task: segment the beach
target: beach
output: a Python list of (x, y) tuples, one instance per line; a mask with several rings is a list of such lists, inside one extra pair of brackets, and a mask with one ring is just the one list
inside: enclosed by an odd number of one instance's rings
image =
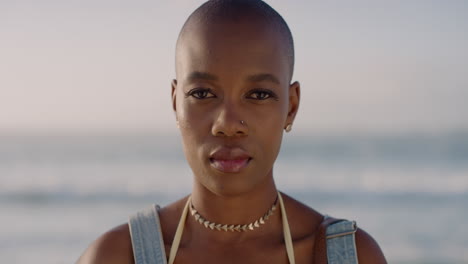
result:
[[(324, 214), (354, 220), (378, 241), (389, 263), (468, 263), (468, 230), (465, 225), (468, 209), (468, 133), (456, 132), (441, 134), (408, 134), (298, 135), (286, 135), (274, 171), (274, 176), (279, 189)], [(0, 262), (5, 263), (69, 263), (74, 263), (91, 241), (104, 232), (127, 221), (129, 215), (154, 203), (163, 205), (189, 194), (192, 182), (191, 172), (185, 161), (178, 136), (143, 133), (124, 135), (95, 134), (77, 135), (0, 135), (0, 219)]]

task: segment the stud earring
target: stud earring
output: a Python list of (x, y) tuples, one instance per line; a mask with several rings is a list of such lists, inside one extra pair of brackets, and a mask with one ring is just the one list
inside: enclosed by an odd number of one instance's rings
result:
[(288, 132), (290, 132), (292, 129), (292, 124), (290, 123), (285, 127), (285, 131)]

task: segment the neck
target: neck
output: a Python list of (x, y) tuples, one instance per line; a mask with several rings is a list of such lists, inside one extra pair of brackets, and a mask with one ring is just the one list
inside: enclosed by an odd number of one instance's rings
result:
[[(218, 224), (239, 225), (248, 224), (254, 222), (264, 215), (272, 206), (277, 196), (277, 190), (272, 177), (268, 177), (267, 181), (248, 191), (240, 193), (227, 195), (223, 194), (219, 194), (209, 190), (200, 183), (195, 182), (192, 194), (192, 203), (200, 215), (207, 220)], [(225, 238), (230, 237), (242, 237), (256, 234), (263, 233), (267, 230), (271, 230), (272, 226), (276, 226), (276, 222), (278, 222), (280, 213), (278, 208), (265, 224), (259, 228), (254, 230), (249, 230), (241, 234), (238, 232), (230, 232), (211, 230), (200, 224), (195, 220), (193, 216), (189, 214), (187, 223), (195, 230), (216, 236)]]

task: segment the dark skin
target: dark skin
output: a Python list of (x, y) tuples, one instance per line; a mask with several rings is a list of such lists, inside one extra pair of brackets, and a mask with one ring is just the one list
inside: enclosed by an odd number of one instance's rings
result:
[[(182, 136), (185, 154), (194, 174), (192, 197), (193, 204), (205, 218), (217, 223), (249, 223), (256, 220), (269, 209), (277, 194), (273, 176), (273, 166), (279, 151), (284, 128), (293, 122), (299, 107), (300, 95), (300, 86), (298, 82), (290, 83), (291, 74), (284, 48), (283, 36), (263, 23), (249, 19), (249, 23), (213, 23), (208, 26), (194, 23), (188, 31), (182, 35), (177, 48), (177, 79), (172, 82), (173, 106)], [(199, 224), (189, 214), (175, 262), (176, 263), (288, 263), (282, 227), (281, 215), (279, 210), (260, 228), (243, 233), (234, 232), (212, 231)], [(296, 263), (313, 263), (317, 228), (324, 218), (318, 212), (283, 194), (293, 241)], [(85, 252), (77, 263), (134, 263), (128, 224), (124, 224), (99, 237)], [(248, 164), (237, 172), (224, 172), (212, 167), (210, 153), (219, 147), (240, 148), (250, 156)], [(159, 212), (167, 256), (187, 197), (162, 208)], [(376, 242), (364, 230), (358, 229), (356, 236), (359, 263), (387, 263)]]

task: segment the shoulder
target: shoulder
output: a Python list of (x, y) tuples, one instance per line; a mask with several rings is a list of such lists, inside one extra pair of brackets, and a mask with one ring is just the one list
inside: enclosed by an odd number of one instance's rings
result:
[(112, 263), (116, 264), (125, 263), (125, 264), (134, 263), (132, 246), (128, 224), (122, 224), (107, 232), (102, 235), (89, 246), (77, 262), (77, 264), (92, 264), (97, 263), (101, 264)]
[(284, 193), (281, 193), (284, 203), (286, 211), (287, 216), (291, 230), (292, 236), (298, 238), (312, 238), (315, 234), (315, 232), (321, 223), (323, 219), (323, 215), (312, 208), (308, 206), (288, 195)]
[(163, 207), (158, 210), (159, 220), (162, 227), (164, 227), (162, 230), (163, 240), (168, 248), (166, 250), (170, 249), (179, 221), (181, 215), (187, 201), (188, 197), (187, 195), (181, 199)]
[(362, 229), (358, 228), (355, 235), (355, 239), (356, 243), (358, 259), (360, 264), (368, 264), (366, 263), (375, 264), (383, 264), (387, 263), (385, 259), (384, 255), (377, 242), (366, 232)]
[[(311, 247), (314, 246), (316, 250), (320, 250), (321, 247), (325, 247), (325, 233), (319, 235), (319, 231), (324, 221), (324, 216), (318, 212), (287, 195), (282, 194), (287, 209), (288, 218), (290, 221), (291, 232), (294, 240), (300, 243), (295, 243), (295, 250), (305, 255), (312, 250)], [(375, 239), (362, 229), (358, 228), (356, 232), (355, 237), (358, 259), (360, 264), (382, 264), (387, 263), (382, 251)], [(320, 244), (315, 247), (316, 242)], [(319, 243), (323, 240), (323, 245)], [(325, 232), (325, 228), (323, 228), (323, 232)]]
[(281, 193), (287, 213), (289, 224), (294, 238), (295, 233), (301, 236), (309, 236), (313, 235), (317, 228), (323, 220), (323, 215), (312, 208), (308, 206), (288, 195), (284, 193)]

